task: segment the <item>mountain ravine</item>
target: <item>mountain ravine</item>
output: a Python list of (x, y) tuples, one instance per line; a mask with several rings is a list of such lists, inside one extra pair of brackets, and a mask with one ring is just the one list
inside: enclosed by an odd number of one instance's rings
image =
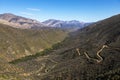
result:
[(1, 56), (0, 61), (1, 65), (0, 66), (0, 79), (3, 80), (52, 80), (120, 80), (120, 15), (116, 15), (109, 18), (102, 20), (83, 28), (71, 33), (68, 37), (66, 37), (63, 41), (53, 45), (51, 47), (33, 55), (26, 56), (18, 59), (15, 59), (11, 61), (4, 61)]

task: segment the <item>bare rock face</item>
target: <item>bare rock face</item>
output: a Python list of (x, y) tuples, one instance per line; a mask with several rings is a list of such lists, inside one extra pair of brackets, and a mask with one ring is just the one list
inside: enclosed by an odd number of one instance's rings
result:
[(16, 28), (20, 28), (25, 29), (35, 27), (44, 27), (46, 26), (42, 23), (38, 21), (26, 18), (14, 15), (15, 14), (8, 13), (4, 13), (6, 14), (0, 14), (0, 23), (2, 23), (12, 26)]

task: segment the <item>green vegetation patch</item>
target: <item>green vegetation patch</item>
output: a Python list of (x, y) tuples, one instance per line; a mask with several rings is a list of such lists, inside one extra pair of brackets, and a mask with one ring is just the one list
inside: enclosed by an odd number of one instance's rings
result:
[(57, 43), (51, 46), (53, 47), (49, 48), (48, 48), (40, 52), (37, 52), (36, 54), (23, 57), (22, 58), (11, 61), (9, 63), (15, 64), (26, 61), (37, 58), (37, 57), (42, 56), (43, 56), (52, 52), (62, 46), (63, 45), (59, 42), (60, 43)]
[(52, 52), (52, 48), (48, 48), (48, 49), (43, 50), (45, 51), (37, 52), (36, 54), (23, 57), (19, 59), (14, 60), (8, 63), (10, 63), (15, 64), (26, 61), (33, 59), (34, 59), (40, 56), (44, 56), (44, 55), (49, 53)]

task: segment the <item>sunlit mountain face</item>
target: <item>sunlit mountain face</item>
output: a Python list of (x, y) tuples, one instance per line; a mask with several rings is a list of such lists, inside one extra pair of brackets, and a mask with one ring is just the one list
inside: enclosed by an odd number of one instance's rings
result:
[(24, 17), (18, 16), (10, 13), (6, 13), (4, 14), (0, 14), (0, 23), (3, 23), (9, 25), (13, 27), (18, 28), (26, 29), (34, 27), (44, 27), (46, 26), (38, 21), (31, 19), (29, 19)]

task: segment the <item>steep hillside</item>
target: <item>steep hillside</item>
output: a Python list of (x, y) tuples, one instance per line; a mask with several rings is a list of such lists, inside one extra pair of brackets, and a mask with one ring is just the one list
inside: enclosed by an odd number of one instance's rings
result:
[(41, 51), (52, 46), (52, 45), (61, 41), (67, 36), (67, 31), (64, 31), (58, 28), (42, 28), (39, 30), (25, 29), (21, 29), (13, 28), (9, 26), (1, 24), (0, 25), (0, 56), (1, 54), (0, 58), (8, 61), (22, 57), (23, 57), (27, 55), (31, 55)]
[(19, 75), (23, 75), (22, 76), (27, 78), (32, 77), (31, 79), (34, 80), (120, 80), (120, 15), (117, 15), (104, 20), (103, 20), (91, 25), (91, 26), (86, 27), (75, 32), (71, 33), (71, 36), (67, 38), (61, 43), (53, 45), (53, 48), (47, 51), (44, 51), (44, 56), (43, 53), (38, 53), (43, 55), (35, 56), (31, 56), (30, 59), (25, 59), (27, 60), (24, 59), (29, 57), (22, 58), (25, 60), (15, 60), (9, 63), (15, 66), (21, 66), (21, 68), (25, 71)]

